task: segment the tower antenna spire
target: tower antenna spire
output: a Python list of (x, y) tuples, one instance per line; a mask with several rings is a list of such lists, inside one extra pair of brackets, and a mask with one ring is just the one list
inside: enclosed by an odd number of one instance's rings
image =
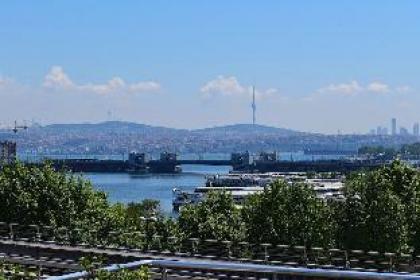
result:
[(257, 124), (256, 123), (256, 107), (255, 92), (255, 86), (253, 86), (252, 105), (253, 121), (253, 125)]

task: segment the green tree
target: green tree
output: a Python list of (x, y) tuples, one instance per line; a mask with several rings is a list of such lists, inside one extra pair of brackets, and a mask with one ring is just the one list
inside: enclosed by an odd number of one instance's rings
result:
[(277, 181), (261, 193), (253, 196), (245, 205), (242, 211), (243, 218), (246, 230), (246, 236), (249, 242), (299, 245), (314, 246), (328, 246), (332, 241), (334, 226), (331, 218), (332, 214), (332, 210), (327, 203), (316, 197), (316, 193), (310, 186), (303, 184), (296, 184), (290, 185), (283, 181)]
[(358, 248), (385, 251), (404, 251), (411, 247), (418, 248), (418, 242), (419, 233), (418, 229), (419, 219), (419, 189), (420, 183), (418, 171), (398, 161), (394, 161), (390, 166), (383, 167), (378, 170), (353, 176), (346, 182), (345, 199), (337, 216), (339, 227), (339, 243), (346, 248)]
[(110, 206), (104, 193), (95, 190), (90, 182), (80, 177), (77, 177), (67, 173), (54, 171), (52, 167), (47, 164), (41, 167), (31, 166), (27, 166), (17, 163), (13, 165), (5, 166), (0, 172), (0, 220), (9, 223), (13, 222), (21, 224), (37, 224), (41, 226), (52, 226), (55, 228), (65, 227), (69, 229), (79, 229), (83, 232), (95, 231), (99, 234), (107, 232), (113, 223), (109, 214)]
[(190, 238), (211, 239), (237, 241), (242, 240), (243, 236), (243, 229), (240, 217), (240, 213), (235, 205), (232, 197), (229, 193), (220, 191), (209, 193), (207, 199), (196, 205), (190, 205), (182, 208), (178, 220), (179, 230), (182, 238)]

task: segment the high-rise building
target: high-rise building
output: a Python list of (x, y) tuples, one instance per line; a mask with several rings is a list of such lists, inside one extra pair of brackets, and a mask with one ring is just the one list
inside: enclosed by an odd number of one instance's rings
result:
[(381, 135), (387, 135), (388, 133), (388, 129), (385, 127), (379, 126), (376, 128), (376, 132), (374, 129), (372, 134)]
[(408, 129), (407, 129), (404, 127), (400, 127), (400, 134), (401, 136), (405, 136), (409, 135)]
[(392, 118), (391, 123), (391, 131), (392, 135), (396, 135), (397, 133), (397, 122), (396, 118)]
[(6, 141), (4, 142), (0, 142), (0, 165), (3, 164), (9, 164), (15, 161), (16, 159), (16, 143), (14, 142)]
[(414, 122), (413, 129), (413, 135), (415, 136), (419, 136), (420, 134), (420, 127), (418, 122), (416, 122), (415, 124)]

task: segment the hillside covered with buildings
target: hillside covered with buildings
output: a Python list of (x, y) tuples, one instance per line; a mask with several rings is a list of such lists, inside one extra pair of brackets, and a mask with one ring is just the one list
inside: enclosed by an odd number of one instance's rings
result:
[(303, 151), (309, 154), (355, 154), (361, 146), (377, 146), (398, 147), (404, 144), (417, 142), (420, 137), (412, 134), (402, 135), (358, 135), (354, 134), (342, 135), (330, 135), (300, 132), (288, 129), (258, 125), (242, 124), (191, 130), (151, 126), (142, 124), (112, 121), (94, 124), (58, 124), (43, 126), (32, 126), (17, 133), (6, 129), (0, 130), (0, 141), (12, 140), (18, 142), (18, 153), (33, 154), (86, 154), (111, 155), (126, 154), (131, 151), (139, 151), (154, 154), (167, 151), (183, 154), (192, 153), (198, 154), (211, 153), (227, 153), (243, 151), (247, 150), (251, 152), (268, 151), (290, 152)]

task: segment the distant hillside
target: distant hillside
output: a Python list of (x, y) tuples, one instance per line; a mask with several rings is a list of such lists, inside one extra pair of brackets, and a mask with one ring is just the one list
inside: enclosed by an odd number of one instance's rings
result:
[(338, 142), (342, 150), (347, 147), (380, 145), (385, 146), (396, 146), (417, 141), (417, 137), (387, 136), (389, 137), (361, 135), (327, 135), (306, 133), (288, 129), (261, 125), (239, 124), (209, 128), (188, 130), (153, 126), (129, 122), (114, 121), (92, 124), (88, 123), (82, 124), (58, 124), (43, 126), (32, 126), (26, 131), (20, 131), (15, 134), (10, 130), (0, 130), (0, 141), (10, 139), (17, 141), (19, 151), (23, 152), (43, 154), (78, 155), (118, 155), (125, 154), (129, 151), (140, 151), (150, 154), (157, 154), (164, 151), (173, 151), (180, 154), (211, 153), (223, 153), (227, 154), (236, 151), (248, 151), (252, 152), (267, 151), (303, 151), (308, 149), (323, 150), (337, 149)]
[(131, 122), (115, 121), (109, 121), (107, 122), (98, 123), (92, 124), (93, 123), (73, 124), (54, 124), (45, 126), (40, 129), (47, 130), (51, 132), (73, 132), (78, 131), (82, 132), (115, 133), (142, 133), (167, 134), (185, 132), (188, 130), (184, 130), (148, 125), (135, 123)]
[(142, 133), (163, 134), (167, 135), (174, 134), (216, 135), (220, 134), (241, 135), (262, 134), (266, 135), (285, 136), (304, 135), (305, 133), (293, 130), (262, 125), (242, 124), (238, 124), (199, 129), (188, 130), (184, 129), (179, 129), (148, 125), (131, 122), (115, 121), (107, 121), (109, 122), (93, 123), (69, 124), (54, 124), (33, 128), (31, 129), (52, 133), (74, 132), (87, 133)]
[(227, 134), (225, 133), (232, 134), (242, 135), (257, 134), (271, 135), (282, 136), (286, 136), (303, 135), (307, 133), (305, 133), (289, 129), (273, 127), (269, 126), (262, 125), (242, 124), (234, 124), (236, 125), (231, 125), (215, 127), (211, 128), (199, 129), (193, 131), (193, 132), (202, 134), (206, 134), (206, 133), (214, 135), (215, 134)]
[(201, 129), (187, 130), (146, 125), (130, 122), (112, 121), (112, 122), (73, 124), (57, 124), (31, 127), (26, 131), (21, 131), (14, 136), (13, 132), (0, 133), (0, 139), (16, 139), (20, 150), (48, 154), (62, 154), (81, 155), (85, 154), (106, 155), (118, 155), (133, 151), (140, 151), (151, 154), (155, 154), (165, 151), (173, 151), (180, 154), (201, 153), (230, 153), (234, 151), (288, 150), (307, 149), (306, 144), (299, 144), (294, 137), (312, 137), (312, 135), (288, 129), (260, 125), (240, 124)]

